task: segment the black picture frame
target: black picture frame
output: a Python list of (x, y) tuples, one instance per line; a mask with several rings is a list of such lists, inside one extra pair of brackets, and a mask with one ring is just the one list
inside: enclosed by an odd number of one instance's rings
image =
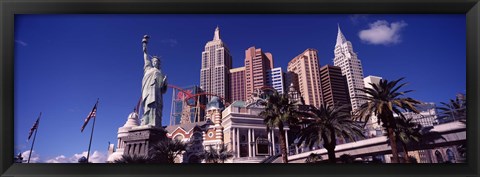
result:
[[(144, 0), (120, 0), (116, 1), (108, 0), (95, 1), (75, 0), (0, 0), (1, 21), (0, 51), (1, 57), (0, 106), (0, 175), (5, 176), (410, 176), (479, 176), (479, 170), (479, 111), (479, 63), (480, 5), (479, 0), (441, 0), (434, 2), (423, 0), (320, 0), (313, 1), (301, 0), (263, 0), (257, 1), (221, 0), (164, 0), (160, 1)], [(468, 105), (467, 130), (468, 143), (467, 147), (468, 163), (460, 164), (350, 164), (211, 164), (190, 164), (186, 165), (166, 164), (34, 164), (17, 164), (13, 163), (14, 91), (14, 18), (16, 14), (48, 14), (60, 14), (206, 14), (294, 14), (298, 13), (309, 14), (319, 13), (330, 14), (350, 13), (361, 14), (391, 14), (404, 13), (427, 14), (466, 14), (467, 53), (467, 88), (466, 92)]]

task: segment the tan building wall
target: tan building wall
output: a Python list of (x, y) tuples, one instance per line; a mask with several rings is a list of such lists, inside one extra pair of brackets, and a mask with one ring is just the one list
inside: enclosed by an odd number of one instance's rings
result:
[(231, 84), (230, 89), (231, 93), (230, 98), (231, 102), (238, 101), (245, 101), (246, 95), (245, 91), (246, 87), (245, 82), (245, 67), (240, 67), (238, 68), (230, 69), (230, 76)]
[(314, 106), (319, 107), (322, 103), (319, 66), (318, 55), (318, 51), (314, 49), (306, 49), (305, 51), (291, 60), (288, 64), (287, 71), (291, 72), (296, 74), (298, 79), (298, 87), (294, 86), (300, 91), (301, 95), (305, 101), (305, 104)]
[(245, 52), (245, 82), (246, 86), (245, 93), (245, 100), (248, 100), (255, 89), (261, 88), (267, 85), (268, 80), (267, 75), (267, 71), (273, 69), (273, 57), (271, 53), (264, 53), (261, 48), (249, 47)]

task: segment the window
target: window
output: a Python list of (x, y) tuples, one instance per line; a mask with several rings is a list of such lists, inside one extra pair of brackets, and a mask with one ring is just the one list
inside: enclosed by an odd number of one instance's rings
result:
[(435, 151), (435, 155), (437, 162), (438, 163), (443, 163), (444, 161), (442, 154), (437, 150)]
[(453, 162), (455, 161), (455, 156), (452, 150), (451, 149), (447, 149), (446, 154), (447, 152), (447, 155), (448, 161)]

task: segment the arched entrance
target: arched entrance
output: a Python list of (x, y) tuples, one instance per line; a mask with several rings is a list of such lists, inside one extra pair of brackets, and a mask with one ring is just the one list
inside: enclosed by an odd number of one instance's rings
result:
[(436, 150), (435, 152), (435, 156), (437, 161), (437, 163), (444, 163), (444, 160), (442, 154), (441, 155), (440, 151)]
[(455, 156), (452, 150), (451, 149), (447, 149), (447, 151), (446, 152), (448, 161), (453, 162), (455, 162), (456, 158), (455, 160)]

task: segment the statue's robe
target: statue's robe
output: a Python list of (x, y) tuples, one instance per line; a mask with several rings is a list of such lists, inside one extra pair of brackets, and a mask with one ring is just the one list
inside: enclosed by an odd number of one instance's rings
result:
[(143, 116), (141, 125), (152, 125), (157, 127), (161, 127), (162, 112), (163, 106), (163, 95), (166, 91), (167, 85), (165, 77), (160, 70), (156, 68), (151, 65), (150, 61), (147, 62), (149, 63), (145, 63), (144, 72), (144, 76), (142, 82), (142, 105), (144, 110), (144, 114)]

